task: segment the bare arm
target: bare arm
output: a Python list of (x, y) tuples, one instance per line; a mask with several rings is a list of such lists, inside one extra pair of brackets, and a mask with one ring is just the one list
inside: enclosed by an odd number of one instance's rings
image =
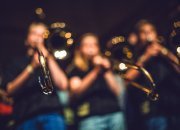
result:
[[(130, 69), (126, 72), (125, 77), (125, 78), (131, 81), (134, 80), (139, 76), (140, 72), (138, 70)], [(141, 66), (139, 67), (143, 67), (145, 63), (149, 60), (150, 57), (145, 54), (141, 56), (136, 63), (136, 65)]]
[(33, 73), (34, 69), (38, 67), (39, 66), (38, 55), (39, 54), (35, 53), (31, 62), (16, 78), (8, 83), (7, 86), (7, 91), (8, 95), (12, 95), (15, 91), (21, 87), (22, 87), (22, 86), (29, 77), (30, 77), (31, 73)]
[(7, 84), (7, 91), (8, 95), (12, 95), (15, 91), (21, 87), (22, 87), (22, 86), (27, 79), (28, 79), (30, 75), (33, 71), (33, 68), (30, 68), (33, 66), (29, 65), (15, 78), (15, 79)]
[(171, 64), (178, 74), (179, 72), (180, 74), (180, 62), (178, 58), (177, 59), (177, 55), (176, 57), (172, 52), (169, 51), (165, 48), (164, 47), (161, 51), (161, 54), (167, 58), (168, 59), (169, 59)]
[(100, 73), (100, 69), (99, 67), (95, 67), (93, 70), (82, 79), (81, 80), (78, 76), (77, 78), (76, 76), (71, 78), (70, 81), (70, 88), (72, 93), (76, 94), (80, 94), (82, 93), (89, 88), (92, 82), (95, 81), (96, 77), (97, 78), (99, 71)]
[(106, 81), (110, 88), (113, 93), (118, 96), (120, 92), (120, 88), (118, 84), (115, 80), (115, 78), (112, 72), (113, 71), (108, 70), (110, 71), (105, 72), (104, 76)]
[(68, 83), (68, 82), (67, 78), (65, 74), (61, 69), (55, 60), (52, 56), (48, 56), (47, 58), (48, 58), (47, 62), (49, 67), (50, 72), (52, 77), (52, 79), (57, 87), (61, 90), (63, 90), (67, 89)]
[[(140, 57), (136, 63), (136, 65), (141, 66), (139, 67), (143, 67), (150, 58), (155, 56), (159, 55), (160, 52), (162, 48), (159, 44), (154, 43), (154, 44), (151, 45), (147, 47), (147, 48), (144, 54)], [(130, 69), (126, 72), (125, 77), (126, 78), (131, 81), (134, 80), (139, 76), (140, 72), (136, 70), (132, 69)]]

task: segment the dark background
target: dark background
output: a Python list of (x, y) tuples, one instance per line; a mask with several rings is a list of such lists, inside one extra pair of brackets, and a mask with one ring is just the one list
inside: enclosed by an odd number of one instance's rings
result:
[(83, 33), (88, 32), (92, 32), (96, 33), (101, 37), (102, 41), (102, 45), (104, 45), (110, 37), (121, 34), (126, 35), (132, 30), (134, 25), (138, 20), (142, 18), (146, 18), (154, 22), (157, 25), (159, 33), (165, 36), (168, 36), (171, 29), (172, 24), (174, 16), (177, 16), (177, 10), (180, 10), (180, 6), (178, 0), (22, 0), (24, 1), (16, 0), (9, 0), (3, 1), (1, 0), (0, 5), (0, 64), (4, 64), (9, 62), (14, 56), (22, 55), (24, 50), (23, 45), (24, 40), (26, 35), (27, 28), (30, 23), (36, 19), (34, 10), (38, 7), (42, 7), (44, 9), (46, 16), (45, 23), (50, 23), (58, 21), (61, 22), (65, 22), (71, 30), (77, 37)]

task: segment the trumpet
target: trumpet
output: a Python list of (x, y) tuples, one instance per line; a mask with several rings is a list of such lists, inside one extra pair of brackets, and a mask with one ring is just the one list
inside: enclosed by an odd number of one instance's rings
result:
[(40, 76), (39, 75), (38, 80), (44, 94), (47, 95), (48, 95), (52, 94), (53, 90), (53, 86), (49, 70), (47, 64), (46, 60), (42, 52), (42, 50), (41, 52), (38, 48), (39, 60), (39, 62), (41, 67), (41, 71), (43, 75), (43, 79), (42, 80)]

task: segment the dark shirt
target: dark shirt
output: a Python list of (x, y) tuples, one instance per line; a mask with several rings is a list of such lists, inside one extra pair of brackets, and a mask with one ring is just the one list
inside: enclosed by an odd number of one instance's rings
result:
[[(83, 119), (83, 118), (95, 115), (104, 115), (106, 114), (115, 112), (120, 111), (120, 107), (119, 107), (117, 98), (113, 92), (110, 89), (105, 80), (103, 76), (103, 73), (102, 73), (98, 75), (96, 79), (91, 85), (88, 89), (79, 96), (76, 96), (72, 97), (71, 104), (73, 108), (77, 113), (77, 117), (78, 115), (79, 119)], [(75, 67), (70, 73), (69, 76), (69, 78), (76, 76), (80, 77), (81, 79), (85, 77), (93, 68), (92, 68), (85, 72)]]
[[(47, 95), (43, 94), (42, 90), (38, 82), (38, 77), (39, 75), (42, 79), (42, 74), (40, 69), (38, 67), (34, 72), (34, 73), (30, 75), (30, 76), (20, 88), (13, 94), (14, 104), (14, 110), (15, 120), (16, 118), (17, 122), (21, 122), (25, 120), (41, 114), (49, 113), (53, 112), (57, 112), (61, 110), (61, 106), (57, 96), (56, 91), (54, 91), (52, 95)], [(9, 67), (7, 67), (4, 77), (5, 81), (4, 82), (4, 86), (7, 86), (7, 83), (15, 79), (27, 66), (31, 61), (31, 58), (26, 56), (24, 56), (24, 57), (16, 59), (11, 63)]]
[[(167, 59), (161, 56), (155, 56), (157, 57), (152, 57), (145, 65), (144, 67), (147, 69), (152, 76), (156, 84), (156, 91), (158, 92), (159, 96), (159, 100), (155, 101), (151, 101), (143, 95), (143, 93), (137, 90), (134, 90), (130, 92), (132, 94), (130, 95), (133, 100), (138, 100), (135, 102), (136, 106), (136, 108), (140, 110), (140, 112), (146, 115), (151, 115), (149, 116), (158, 115), (171, 115), (176, 113), (177, 115), (178, 113), (180, 114), (179, 110), (180, 108), (180, 100), (179, 96), (180, 88), (180, 76), (175, 70), (171, 64), (169, 63)], [(147, 86), (149, 86), (150, 85), (146, 78), (142, 75), (140, 75), (136, 81), (141, 84)], [(143, 113), (143, 109), (149, 109), (147, 113)], [(148, 106), (144, 106), (144, 102), (145, 102), (149, 104)], [(138, 102), (139, 104), (139, 106), (137, 106)]]
[[(180, 95), (179, 97), (180, 89), (180, 75), (176, 72), (172, 66), (166, 59), (161, 56), (156, 56), (158, 57), (153, 57), (146, 63), (144, 67), (147, 69), (152, 76), (156, 84), (156, 91), (158, 92), (159, 96), (159, 100), (155, 101), (151, 101), (142, 91), (132, 86), (129, 87), (128, 92), (128, 97), (126, 115), (127, 119), (130, 129), (138, 128), (139, 129), (147, 129), (143, 127), (145, 123), (141, 123), (152, 117), (163, 116), (167, 116), (165, 117), (172, 116), (179, 116), (180, 114)], [(136, 82), (140, 83), (141, 85), (148, 86), (150, 85), (146, 78), (141, 74), (136, 80)], [(137, 55), (137, 60), (139, 56), (140, 58), (140, 55)], [(138, 52), (133, 53), (138, 54)]]
[(164, 114), (162, 115), (177, 114), (179, 113), (180, 115), (179, 109), (180, 109), (179, 105), (180, 100), (179, 96), (180, 88), (180, 76), (175, 70), (171, 64), (164, 58), (160, 56), (156, 57), (154, 57), (150, 59), (147, 63), (145, 67), (151, 74), (152, 75), (157, 86), (156, 88), (158, 93), (159, 93), (159, 100), (155, 102), (151, 102), (150, 105), (150, 113), (153, 115)]

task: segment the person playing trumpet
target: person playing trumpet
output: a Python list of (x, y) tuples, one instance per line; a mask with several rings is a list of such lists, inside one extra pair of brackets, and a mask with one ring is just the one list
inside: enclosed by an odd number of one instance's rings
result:
[(47, 60), (47, 62), (54, 86), (61, 90), (65, 90), (67, 87), (67, 79), (65, 73), (61, 69), (51, 54), (49, 53), (44, 44), (44, 34), (47, 29), (46, 25), (42, 23), (32, 23), (29, 28), (25, 44), (27, 48), (27, 54), (15, 60), (8, 68), (5, 74), (5, 78), (6, 80), (4, 84), (6, 88), (8, 95), (12, 96), (14, 100), (14, 115), (16, 123), (16, 129), (19, 130), (57, 130), (57, 129), (61, 130), (65, 130), (65, 126), (63, 118), (60, 112), (62, 110), (62, 106), (59, 102), (58, 97), (55, 90), (50, 96), (44, 95), (38, 82), (38, 78), (39, 74), (43, 79), (40, 68), (40, 62), (39, 64), (37, 49), (41, 50), (43, 54)]

